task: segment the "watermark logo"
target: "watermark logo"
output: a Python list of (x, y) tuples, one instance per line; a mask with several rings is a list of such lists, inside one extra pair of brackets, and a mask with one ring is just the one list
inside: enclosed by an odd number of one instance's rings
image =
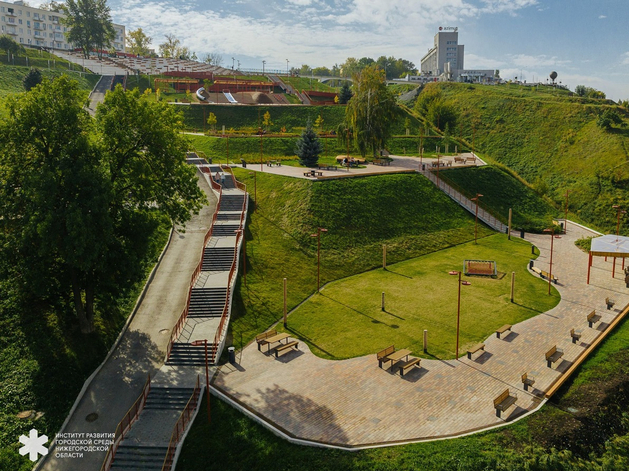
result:
[(24, 446), (19, 449), (19, 453), (23, 456), (29, 453), (29, 459), (34, 462), (37, 461), (39, 453), (43, 456), (48, 455), (48, 449), (44, 445), (48, 441), (48, 437), (45, 435), (38, 436), (38, 431), (34, 429), (31, 429), (28, 437), (24, 435), (19, 436), (19, 440)]

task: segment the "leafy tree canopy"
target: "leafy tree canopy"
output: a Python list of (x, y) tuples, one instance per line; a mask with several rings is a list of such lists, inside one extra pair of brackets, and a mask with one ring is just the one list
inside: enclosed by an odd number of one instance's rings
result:
[(115, 36), (115, 31), (112, 23), (110, 9), (107, 5), (105, 0), (66, 0), (65, 4), (61, 6), (63, 12), (66, 16), (60, 21), (70, 29), (66, 34), (67, 41), (72, 43), (76, 46), (81, 47), (86, 58), (95, 47), (98, 51), (98, 55), (101, 56), (101, 51), (109, 48)]
[(137, 28), (139, 29), (127, 32), (126, 39), (127, 46), (132, 54), (140, 56), (148, 56), (150, 53), (149, 48), (152, 38), (143, 32), (142, 28)]
[(0, 258), (4, 264), (1, 268), (23, 282), (20, 288), (32, 296), (52, 302), (58, 298), (72, 298), (81, 331), (87, 333), (94, 330), (95, 311), (99, 301), (123, 292), (143, 276), (144, 268), (140, 262), (149, 249), (149, 234), (156, 228), (159, 212), (182, 224), (201, 206), (201, 194), (196, 183), (195, 170), (185, 164), (186, 143), (181, 134), (182, 118), (166, 105), (152, 102), (136, 91), (125, 93), (120, 86), (106, 96), (104, 102), (98, 107), (95, 120), (85, 111), (86, 93), (80, 91), (76, 82), (63, 76), (53, 81), (45, 80), (28, 93), (7, 98), (7, 118), (0, 123), (0, 195)]

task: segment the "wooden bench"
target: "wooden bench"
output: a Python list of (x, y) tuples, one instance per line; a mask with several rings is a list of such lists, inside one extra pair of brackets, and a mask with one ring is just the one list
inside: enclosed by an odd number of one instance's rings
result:
[(554, 275), (551, 276), (549, 273), (543, 270), (541, 270), (541, 274), (540, 275), (542, 278), (549, 279), (554, 283), (557, 284), (558, 278)]
[(387, 159), (375, 159), (372, 163), (375, 165), (386, 166), (390, 165), (391, 164), (391, 160)]
[(335, 165), (321, 164), (317, 164), (319, 169), (322, 170), (337, 170), (339, 166)]
[(277, 335), (277, 330), (273, 329), (266, 332), (260, 334), (255, 337), (258, 346), (258, 350), (261, 351), (261, 345), (269, 343), (265, 340), (268, 338)]
[(480, 350), (483, 350), (483, 352), (485, 348), (485, 344), (484, 343), (480, 343), (476, 345), (467, 350), (467, 355), (468, 359), (472, 359), (472, 355)]
[(323, 174), (321, 171), (317, 171), (313, 170), (312, 171), (304, 172), (304, 176), (311, 177), (319, 176), (323, 176)]
[(407, 361), (403, 363), (399, 366), (400, 375), (403, 376), (405, 371), (406, 370), (411, 368), (414, 366), (420, 367), (420, 363), (421, 359), (419, 358), (412, 358)]
[(577, 340), (578, 340), (581, 338), (582, 334), (580, 330), (575, 330), (573, 327), (570, 332), (571, 340), (572, 338), (572, 343), (575, 344)]
[(533, 266), (531, 269), (533, 272), (540, 276), (542, 275), (542, 271), (537, 267)]
[(606, 307), (607, 305), (607, 310), (609, 310), (614, 307), (615, 303), (616, 302), (612, 299), (608, 297), (605, 299)]
[(393, 344), (385, 349), (377, 353), (377, 358), (379, 363), (379, 367), (382, 368), (382, 363), (385, 362), (389, 361), (388, 356), (395, 352), (395, 348)]
[(285, 343), (287, 344), (282, 344), (280, 345), (274, 349), (275, 353), (275, 357), (278, 358), (280, 352), (282, 352), (291, 348), (294, 347), (298, 350), (298, 341), (292, 341), (290, 342)]
[(467, 163), (467, 161), (470, 161), (475, 163), (476, 161), (476, 157), (468, 157), (465, 159)]
[(531, 386), (535, 383), (535, 378), (531, 376), (528, 375), (528, 373), (524, 373), (521, 378), (522, 380), (523, 386), (525, 391), (528, 391), (528, 387)]
[(552, 367), (552, 363), (556, 362), (558, 360), (562, 357), (564, 353), (562, 349), (560, 349), (555, 346), (553, 346), (550, 350), (546, 352), (545, 357), (547, 362), (547, 366), (550, 368)]
[(454, 157), (454, 162), (466, 163), (466, 158), (457, 156)]
[(510, 393), (510, 389), (506, 389), (503, 393), (501, 393), (498, 397), (494, 399), (494, 407), (496, 410), (496, 415), (499, 419), (501, 416), (501, 412), (503, 412), (516, 403), (517, 399), (517, 393)]
[(601, 320), (601, 316), (596, 314), (596, 310), (593, 310), (587, 317), (587, 321), (590, 328), (592, 328), (594, 323), (596, 323), (600, 321)]
[(496, 331), (497, 338), (500, 339), (500, 335), (506, 332), (507, 331), (511, 331), (512, 325), (508, 324), (506, 324), (504, 325), (498, 329)]

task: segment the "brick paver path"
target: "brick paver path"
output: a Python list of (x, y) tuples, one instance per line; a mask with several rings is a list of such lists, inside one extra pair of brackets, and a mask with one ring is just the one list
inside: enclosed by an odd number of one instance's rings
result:
[[(422, 360), (422, 368), (410, 370), (403, 378), (389, 370), (379, 369), (375, 355), (340, 361), (324, 360), (313, 355), (304, 343), (300, 342), (300, 352), (287, 353), (279, 358), (258, 352), (255, 342), (245, 348), (239, 368), (228, 365), (221, 368), (213, 383), (213, 387), (252, 411), (267, 422), (297, 438), (342, 446), (360, 446), (452, 436), (501, 424), (537, 407), (543, 400), (544, 392), (572, 363), (629, 301), (629, 295), (620, 274), (611, 279), (612, 260), (595, 259), (590, 286), (586, 285), (587, 256), (573, 244), (578, 237), (596, 234), (569, 223), (568, 233), (554, 239), (553, 272), (558, 278), (562, 301), (553, 309), (513, 326), (512, 332), (498, 340), (493, 334), (485, 342), (485, 352), (468, 360), (463, 351), (460, 360)], [(499, 419), (495, 414), (492, 400), (507, 388), (518, 395), (517, 404)], [(527, 235), (525, 237), (541, 249), (541, 254), (534, 264), (543, 270), (548, 270), (550, 250), (550, 235)], [(554, 345), (565, 350), (564, 357), (551, 367), (547, 368), (544, 354)], [(585, 316), (595, 308), (603, 317), (601, 323), (589, 329)], [(536, 378), (535, 388), (524, 392), (520, 378), (525, 371)], [(584, 331), (581, 341), (571, 344), (570, 331), (573, 327)], [(608, 295), (617, 301), (616, 310), (606, 310), (604, 301)]]

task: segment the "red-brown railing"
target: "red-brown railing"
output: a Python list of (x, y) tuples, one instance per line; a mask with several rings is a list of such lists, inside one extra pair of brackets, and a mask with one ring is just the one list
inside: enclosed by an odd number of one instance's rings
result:
[(150, 391), (150, 386), (151, 380), (150, 373), (140, 395), (119, 423), (116, 429), (114, 439), (106, 455), (101, 467), (101, 471), (107, 471), (111, 468), (117, 449), (125, 434), (130, 428), (132, 423), (136, 420), (146, 403), (147, 398)]
[(200, 392), (200, 380), (198, 375), (197, 378), (197, 382), (194, 390), (188, 402), (175, 425), (173, 431), (166, 456), (163, 464), (162, 471), (171, 471), (177, 446), (179, 443), (192, 417), (194, 410), (198, 403)]

